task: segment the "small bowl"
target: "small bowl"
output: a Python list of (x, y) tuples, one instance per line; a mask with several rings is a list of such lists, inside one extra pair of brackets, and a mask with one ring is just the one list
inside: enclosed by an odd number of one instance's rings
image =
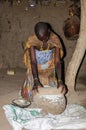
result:
[(18, 106), (22, 108), (23, 108), (27, 107), (31, 105), (31, 102), (22, 98), (18, 98), (20, 99), (16, 99), (12, 100), (12, 105)]

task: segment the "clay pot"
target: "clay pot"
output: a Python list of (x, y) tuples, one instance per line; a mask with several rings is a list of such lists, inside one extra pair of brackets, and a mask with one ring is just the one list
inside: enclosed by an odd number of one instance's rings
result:
[(38, 93), (34, 96), (33, 100), (36, 106), (37, 107), (42, 109), (45, 113), (58, 114), (62, 113), (65, 109), (66, 107), (66, 100), (64, 96), (64, 94), (63, 96), (60, 92), (60, 89), (58, 89), (55, 87), (48, 87), (46, 88), (41, 88), (39, 89), (39, 93)]

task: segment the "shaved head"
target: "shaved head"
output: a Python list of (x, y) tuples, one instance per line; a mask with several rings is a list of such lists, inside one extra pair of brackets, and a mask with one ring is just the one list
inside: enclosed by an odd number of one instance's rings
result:
[(38, 38), (38, 39), (42, 40), (44, 36), (48, 36), (49, 38), (50, 34), (50, 29), (48, 24), (44, 22), (38, 22), (35, 26), (34, 31), (35, 29), (35, 33)]

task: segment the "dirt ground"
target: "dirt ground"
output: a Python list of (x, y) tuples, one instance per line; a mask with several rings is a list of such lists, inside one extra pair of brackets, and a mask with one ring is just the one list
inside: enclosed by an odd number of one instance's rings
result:
[[(68, 8), (70, 4), (70, 3), (66, 1), (67, 2), (60, 0), (63, 2), (58, 2), (56, 7), (55, 8), (52, 4), (51, 6), (46, 6), (42, 7), (38, 6), (35, 8), (29, 8), (26, 11), (27, 7), (25, 2), (22, 6), (14, 4), (11, 8), (7, 1), (4, 4), (0, 3), (0, 111), (1, 115), (0, 124), (0, 130), (12, 130), (12, 128), (5, 116), (3, 108), (2, 110), (3, 105), (10, 104), (11, 104), (12, 100), (18, 97), (19, 95), (19, 91), (23, 83), (25, 77), (26, 71), (25, 67), (22, 61), (23, 54), (23, 50), (21, 44), (21, 43), (25, 43), (28, 38), (29, 35), (33, 33), (33, 28), (35, 23), (39, 21), (46, 21), (51, 23), (55, 30), (57, 30), (57, 33), (61, 35), (64, 41), (65, 46), (66, 48), (67, 54), (64, 60), (65, 64), (65, 71), (74, 51), (74, 50), (76, 46), (76, 41), (71, 41), (66, 39), (63, 33), (62, 26), (63, 28), (63, 22), (68, 16)], [(77, 79), (77, 83), (76, 86), (77, 92), (70, 95), (70, 92), (67, 96), (67, 100), (69, 104), (71, 103), (75, 103), (83, 105), (86, 109), (86, 58), (85, 58), (80, 69)], [(7, 70), (9, 69), (13, 69), (15, 73), (12, 77), (12, 75), (7, 75)]]

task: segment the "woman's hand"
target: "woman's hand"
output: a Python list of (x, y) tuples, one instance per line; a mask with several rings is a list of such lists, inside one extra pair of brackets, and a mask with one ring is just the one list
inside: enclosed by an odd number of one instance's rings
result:
[(34, 81), (33, 89), (31, 90), (33, 90), (33, 94), (36, 94), (38, 91), (39, 93), (38, 88), (43, 87), (43, 86), (39, 80), (38, 79)]
[(23, 88), (22, 86), (21, 92), (21, 96), (26, 99), (28, 99), (28, 91), (27, 87)]
[(58, 85), (58, 87), (57, 87), (64, 96), (67, 92), (68, 91), (66, 86), (61, 82), (59, 80)]

